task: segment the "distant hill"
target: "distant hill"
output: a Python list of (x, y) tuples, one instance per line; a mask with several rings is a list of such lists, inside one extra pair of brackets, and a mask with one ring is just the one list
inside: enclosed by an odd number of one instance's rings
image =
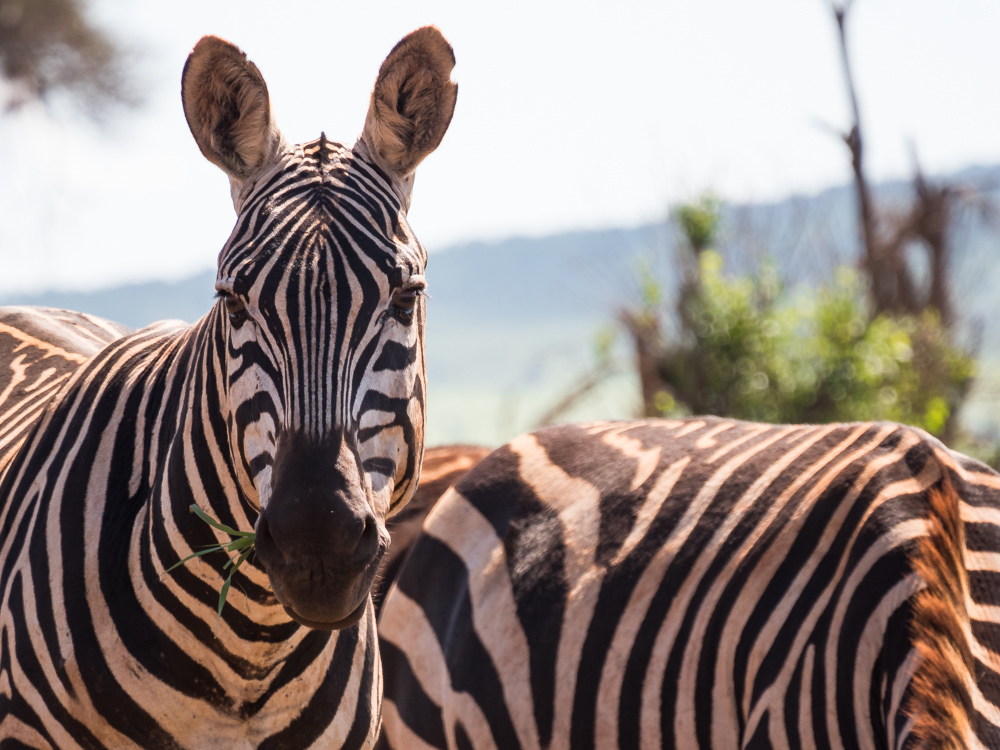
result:
[[(469, 243), (431, 254), (427, 274), (429, 282), (428, 321), (429, 437), (431, 443), (462, 440), (497, 443), (528, 427), (590, 366), (595, 332), (614, 323), (615, 313), (625, 301), (636, 297), (635, 272), (643, 263), (661, 278), (668, 292), (675, 284), (671, 261), (676, 233), (666, 222), (633, 228), (567, 233), (538, 238), (513, 238), (493, 243)], [(857, 262), (853, 193), (849, 187), (837, 187), (813, 196), (796, 197), (770, 204), (730, 205), (725, 210), (720, 246), (729, 270), (747, 272), (764, 257), (770, 257), (790, 285), (828, 279), (837, 266)], [(195, 321), (213, 305), (214, 271), (207, 270), (186, 280), (123, 285), (95, 292), (50, 292), (32, 295), (0, 294), (0, 304), (39, 304), (87, 311), (137, 328), (165, 317)], [(1000, 361), (1000, 229), (970, 210), (962, 218), (956, 231), (953, 288), (967, 337), (979, 340), (981, 356), (987, 364)], [(624, 373), (597, 391), (569, 416), (584, 418), (628, 416), (636, 402), (634, 378), (628, 373), (628, 351), (620, 346)], [(966, 170), (950, 178), (989, 188), (1000, 199), (999, 166)], [(902, 181), (878, 186), (878, 198), (890, 201), (903, 199), (910, 187)]]

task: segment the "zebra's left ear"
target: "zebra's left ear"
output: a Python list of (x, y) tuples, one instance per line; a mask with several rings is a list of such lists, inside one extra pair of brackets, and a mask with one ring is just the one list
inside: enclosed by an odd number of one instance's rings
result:
[(438, 147), (451, 121), (457, 96), (457, 85), (449, 78), (456, 61), (451, 47), (438, 29), (429, 25), (410, 33), (395, 46), (382, 64), (372, 94), (362, 138), (381, 163), (401, 180), (405, 180), (425, 157)]
[(205, 36), (196, 45), (188, 57), (182, 76), (182, 98), (185, 115), (194, 138), (205, 157), (225, 171), (236, 187), (274, 157), (283, 140), (271, 117), (269, 97), (264, 79), (257, 68), (238, 47), (218, 37)]

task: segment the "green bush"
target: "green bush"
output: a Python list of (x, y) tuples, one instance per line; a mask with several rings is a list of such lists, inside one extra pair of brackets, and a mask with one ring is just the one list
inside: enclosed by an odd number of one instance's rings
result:
[(932, 308), (915, 317), (871, 316), (863, 288), (854, 271), (842, 268), (833, 282), (819, 288), (787, 292), (767, 263), (752, 277), (727, 277), (720, 254), (708, 248), (716, 227), (701, 207), (686, 214), (677, 210), (675, 217), (688, 216), (688, 221), (679, 221), (697, 260), (696, 274), (684, 283), (678, 297), (674, 335), (660, 335), (658, 302), (660, 297), (647, 273), (642, 281), (644, 308), (628, 319), (643, 322), (641, 335), (656, 336), (657, 370), (662, 388), (655, 398), (653, 410), (664, 415), (713, 414), (749, 420), (791, 423), (872, 420), (891, 420), (918, 426), (939, 437), (950, 438), (954, 430), (954, 419), (975, 374), (974, 358), (956, 345)]

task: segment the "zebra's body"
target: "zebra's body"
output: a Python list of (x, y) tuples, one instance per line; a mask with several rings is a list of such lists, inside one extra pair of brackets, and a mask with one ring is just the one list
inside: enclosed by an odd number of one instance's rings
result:
[(25, 307), (0, 307), (0, 475), (46, 406), (79, 367), (108, 343), (131, 331), (127, 327), (91, 315), (49, 308)]
[[(364, 132), (352, 149), (324, 138), (297, 146), (286, 143), (271, 118), (266, 87), (255, 66), (230, 43), (207, 36), (192, 51), (182, 80), (185, 114), (201, 151), (228, 174), (239, 218), (219, 258), (218, 303), (199, 323), (162, 323), (131, 333), (109, 329), (103, 349), (68, 351), (52, 376), (66, 381), (46, 394), (44, 409), (30, 400), (33, 387), (19, 387), (17, 414), (30, 415), (0, 474), (0, 748), (370, 748), (380, 724), (381, 679), (370, 588), (386, 545), (385, 516), (408, 502), (418, 480), (424, 422), (422, 274), (427, 255), (405, 223), (413, 169), (440, 141), (454, 105), (451, 49), (437, 30), (426, 27), (401, 40), (381, 68)], [(167, 574), (168, 568), (203, 545), (227, 541), (188, 511), (194, 503), (230, 527), (256, 531), (256, 559), (246, 561), (219, 619), (215, 609), (226, 571), (222, 556), (201, 557)], [(88, 328), (83, 316), (66, 322)]]
[(385, 682), (384, 735), (395, 748), (527, 749), (946, 748), (1000, 748), (1000, 477), (986, 466), (948, 450), (921, 431), (890, 424), (775, 426), (708, 418), (555, 427), (518, 438), (481, 461), (435, 506), (383, 606), (379, 623)]

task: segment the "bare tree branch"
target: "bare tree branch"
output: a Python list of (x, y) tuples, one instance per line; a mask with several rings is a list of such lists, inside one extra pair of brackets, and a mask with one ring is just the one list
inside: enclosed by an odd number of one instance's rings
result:
[(656, 405), (656, 396), (664, 388), (659, 370), (659, 363), (662, 355), (661, 346), (662, 338), (659, 320), (647, 310), (626, 310), (620, 311), (620, 320), (631, 336), (634, 345), (636, 370), (639, 376), (642, 402), (643, 416), (659, 416), (659, 410)]
[(583, 375), (564, 397), (551, 407), (537, 420), (533, 430), (555, 423), (605, 381), (616, 369), (614, 363), (609, 360), (599, 362), (596, 367)]
[(858, 204), (859, 224), (863, 248), (862, 265), (870, 279), (875, 307), (878, 312), (895, 308), (893, 274), (885, 268), (887, 259), (879, 241), (877, 219), (863, 163), (863, 145), (859, 107), (846, 37), (846, 17), (851, 5), (847, 3), (842, 4), (830, 3), (837, 26), (839, 45), (844, 78), (851, 110), (852, 122), (850, 129), (842, 137), (851, 154), (851, 161)]

